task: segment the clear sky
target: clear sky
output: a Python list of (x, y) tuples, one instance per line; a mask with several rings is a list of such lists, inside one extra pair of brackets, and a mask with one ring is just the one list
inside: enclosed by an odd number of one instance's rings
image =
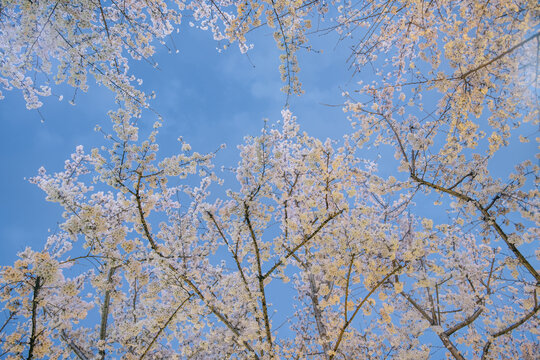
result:
[[(224, 142), (228, 148), (220, 152), (215, 162), (218, 167), (235, 165), (238, 160), (237, 146), (245, 135), (257, 135), (263, 125), (263, 119), (278, 120), (287, 97), (279, 90), (284, 84), (280, 81), (278, 52), (271, 33), (259, 30), (253, 34), (254, 49), (243, 56), (235, 45), (220, 53), (216, 49), (218, 43), (212, 39), (211, 34), (185, 25), (179, 34), (174, 34), (174, 42), (180, 53), (168, 53), (166, 48), (158, 46), (155, 59), (159, 64), (159, 70), (144, 62), (131, 62), (132, 71), (144, 80), (143, 87), (149, 94), (153, 89), (157, 95), (150, 105), (165, 118), (159, 140), (161, 149), (169, 155), (177, 145), (176, 139), (181, 136), (192, 145), (193, 150), (203, 153), (213, 151)], [(109, 121), (106, 112), (115, 108), (112, 92), (91, 83), (88, 93), (79, 92), (75, 98), (76, 106), (68, 104), (73, 95), (73, 89), (65, 85), (53, 89), (54, 94), (64, 96), (61, 102), (56, 95), (43, 99), (44, 105), (39, 112), (26, 110), (22, 94), (18, 91), (4, 92), (6, 98), (0, 101), (0, 120), (2, 127), (0, 134), (0, 160), (2, 167), (0, 185), (3, 190), (0, 204), (0, 265), (12, 264), (16, 257), (16, 253), (28, 246), (40, 251), (45, 243), (49, 229), (53, 232), (61, 218), (61, 208), (56, 204), (46, 202), (44, 193), (25, 179), (34, 176), (41, 165), (51, 172), (59, 171), (77, 145), (82, 144), (87, 150), (102, 144), (102, 135), (93, 131), (96, 124), (107, 125)], [(306, 92), (302, 97), (290, 97), (290, 108), (298, 118), (303, 130), (321, 138), (339, 138), (349, 126), (340, 106), (332, 107), (324, 104), (342, 104), (341, 90), (351, 79), (346, 62), (348, 48), (336, 44), (336, 39), (331, 36), (321, 38), (315, 37), (312, 45), (323, 52), (302, 53), (299, 58), (301, 69), (300, 77)], [(150, 113), (140, 123), (151, 125), (156, 117)]]

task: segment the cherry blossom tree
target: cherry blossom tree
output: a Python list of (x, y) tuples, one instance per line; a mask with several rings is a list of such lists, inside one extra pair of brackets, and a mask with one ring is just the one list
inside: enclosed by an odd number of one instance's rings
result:
[[(188, 14), (191, 19), (190, 24), (212, 32), (214, 39), (222, 42), (224, 47), (236, 42), (243, 53), (251, 47), (245, 38), (250, 30), (261, 25), (263, 21), (273, 28), (279, 28), (275, 36), (278, 45), (283, 51), (282, 77), (286, 81), (285, 92), (301, 93), (300, 84), (296, 75), (299, 70), (295, 54), (297, 49), (306, 41), (302, 34), (310, 27), (310, 21), (304, 17), (316, 6), (316, 2), (289, 1), (249, 2), (242, 0), (150, 1), (124, 0), (37, 1), (20, 0), (16, 1), (3, 1), (0, 7), (0, 54), (0, 85), (6, 90), (21, 89), (28, 109), (36, 109), (42, 106), (41, 97), (52, 95), (56, 84), (66, 82), (75, 89), (70, 101), (74, 102), (78, 90), (87, 91), (89, 75), (97, 82), (105, 86), (115, 93), (117, 102), (134, 116), (139, 116), (142, 109), (148, 108), (153, 94), (145, 94), (140, 88), (142, 81), (129, 72), (129, 60), (143, 60), (155, 67), (159, 66), (152, 56), (155, 52), (156, 40), (170, 51), (177, 51), (171, 33), (180, 31), (180, 24), (184, 14)], [(62, 99), (64, 95), (55, 95)]]
[[(0, 80), (5, 88), (21, 88), (30, 108), (40, 107), (39, 96), (51, 94), (49, 75), (85, 91), (88, 73), (115, 92), (121, 109), (111, 113), (112, 130), (103, 130), (109, 145), (87, 153), (79, 146), (61, 173), (48, 174), (43, 167), (32, 181), (64, 209), (64, 221), (42, 250), (25, 249), (14, 264), (1, 269), (0, 288), (5, 320), (0, 327), (2, 356), (9, 359), (59, 358), (98, 359), (226, 358), (417, 359), (445, 357), (459, 359), (534, 358), (538, 352), (539, 231), (538, 166), (534, 154), (523, 152), (520, 144), (535, 140), (539, 120), (538, 89), (539, 8), (535, 1), (368, 1), (364, 2), (208, 1), (168, 3), (156, 1), (68, 2), (15, 1), (2, 3)], [(178, 153), (164, 158), (157, 143), (159, 120), (148, 135), (138, 130), (136, 121), (150, 102), (129, 73), (128, 58), (151, 60), (155, 38), (164, 42), (186, 11), (193, 15), (199, 27), (211, 30), (218, 41), (237, 42), (243, 52), (249, 48), (249, 32), (264, 25), (272, 28), (282, 53), (282, 74), (286, 94), (301, 93), (296, 52), (307, 47), (310, 35), (336, 30), (352, 50), (349, 62), (361, 87), (344, 90), (345, 108), (354, 129), (340, 140), (321, 141), (302, 132), (289, 110), (282, 111), (282, 119), (241, 144), (235, 184), (225, 184), (224, 196), (214, 196), (224, 184), (213, 169), (214, 154), (199, 154), (181, 140)], [(381, 164), (394, 168), (393, 176), (382, 176), (378, 170)], [(382, 154), (378, 161), (366, 160), (374, 150)], [(45, 74), (41, 84), (28, 74)], [(396, 159), (383, 157), (389, 147)], [(285, 296), (287, 307), (277, 305)]]
[[(420, 341), (425, 331), (433, 330), (455, 358), (464, 358), (454, 341), (487, 358), (493, 354), (533, 353), (537, 342), (526, 337), (538, 328), (535, 284), (506, 278), (509, 268), (520, 266), (506, 256), (457, 223), (436, 225), (407, 213), (412, 197), (387, 195), (396, 185), (395, 179), (384, 180), (376, 175), (376, 164), (357, 158), (358, 138), (348, 136), (339, 144), (303, 135), (289, 111), (283, 111), (283, 128), (265, 128), (259, 137), (246, 139), (236, 171), (239, 189), (227, 192), (227, 199), (210, 201), (209, 189), (219, 180), (212, 171), (211, 156), (193, 153), (185, 142), (179, 154), (159, 160), (156, 138), (158, 126), (145, 141), (136, 140), (137, 129), (119, 117), (108, 153), (94, 149), (87, 155), (80, 146), (61, 172), (50, 175), (43, 168), (32, 181), (47, 193), (47, 200), (59, 203), (65, 209), (61, 230), (50, 236), (43, 251), (24, 250), (15, 264), (2, 269), (2, 298), (7, 314), (2, 345), (5, 358), (76, 357), (81, 359), (100, 358), (276, 358), (302, 357), (337, 358), (371, 357), (426, 358), (434, 348)], [(271, 303), (292, 290), (291, 309), (283, 309)], [(198, 177), (197, 185), (189, 185), (188, 177)], [(275, 314), (284, 324), (276, 324)], [(474, 322), (483, 318), (482, 327)], [(507, 336), (513, 331), (522, 336)]]
[[(374, 164), (361, 162), (353, 155), (351, 143), (335, 150), (331, 140), (324, 143), (301, 133), (289, 111), (284, 111), (282, 130), (266, 128), (260, 137), (248, 139), (241, 149), (241, 161), (236, 171), (240, 189), (229, 192), (226, 200), (208, 202), (209, 188), (217, 180), (211, 169), (211, 155), (193, 154), (185, 143), (180, 154), (157, 161), (156, 130), (143, 142), (134, 141), (135, 130), (127, 122), (118, 127), (107, 155), (95, 150), (86, 155), (80, 146), (62, 171), (51, 176), (43, 169), (32, 181), (46, 192), (48, 200), (59, 203), (65, 210), (61, 231), (49, 237), (46, 247), (41, 253), (26, 249), (14, 266), (2, 270), (2, 299), (10, 316), (3, 330), (10, 330), (2, 345), (8, 358), (74, 355), (81, 359), (113, 357), (138, 358), (168, 358), (175, 357), (220, 358), (229, 356), (275, 358), (312, 353), (332, 358), (336, 354), (354, 354), (357, 350), (355, 322), (361, 308), (366, 313), (377, 307), (372, 296), (396, 274), (403, 272), (408, 263), (399, 253), (412, 257), (415, 250), (411, 243), (397, 241), (401, 229), (388, 221), (394, 218), (372, 200), (367, 184), (374, 175)], [(285, 287), (288, 282), (297, 294), (290, 300), (296, 309), (285, 312), (284, 319), (294, 335), (283, 337), (272, 319), (276, 307), (271, 302), (280, 294), (269, 290), (272, 286)], [(191, 186), (180, 180), (198, 174), (200, 185)], [(87, 268), (73, 277), (69, 275), (75, 267)], [(84, 180), (94, 178), (99, 183), (87, 186)]]
[[(361, 32), (361, 40), (355, 43), (350, 61), (360, 76), (367, 64), (375, 68), (375, 80), (363, 86), (353, 95), (347, 92), (347, 108), (360, 142), (378, 147), (389, 146), (394, 149), (399, 169), (404, 175), (391, 191), (415, 193), (415, 201), (434, 201), (437, 206), (445, 206), (454, 232), (439, 251), (451, 255), (463, 270), (460, 277), (424, 262), (416, 274), (415, 286), (423, 289), (402, 293), (402, 311), (413, 311), (429, 324), (453, 358), (533, 357), (538, 347), (538, 341), (525, 345), (495, 342), (504, 335), (511, 341), (520, 341), (515, 331), (535, 318), (539, 309), (537, 295), (540, 278), (538, 271), (539, 204), (538, 199), (538, 169), (533, 152), (523, 153), (519, 145), (534, 140), (540, 116), (538, 101), (538, 46), (540, 42), (538, 27), (538, 6), (527, 1), (515, 2), (442, 1), (434, 2), (373, 3), (360, 11), (353, 7), (346, 8), (338, 28), (347, 39)], [(446, 232), (447, 224), (433, 227)], [(531, 329), (530, 336), (537, 336), (537, 330)], [(421, 193), (429, 197), (420, 200)], [(369, 20), (376, 13), (376, 21)]]

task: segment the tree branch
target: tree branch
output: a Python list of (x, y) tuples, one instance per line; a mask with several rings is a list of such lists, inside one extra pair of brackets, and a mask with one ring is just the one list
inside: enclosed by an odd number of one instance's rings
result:
[(268, 314), (264, 282), (265, 278), (263, 277), (261, 264), (260, 253), (256, 236), (252, 226), (251, 221), (249, 215), (249, 209), (248, 205), (244, 201), (244, 217), (250, 233), (253, 243), (256, 257), (258, 276), (258, 281), (259, 289), (261, 296), (261, 305), (265, 327), (266, 335), (270, 348), (270, 356), (273, 357), (273, 346), (271, 330)]
[(324, 358), (328, 360), (329, 353), (330, 347), (329, 349), (328, 338), (326, 328), (322, 320), (322, 313), (320, 308), (318, 299), (317, 290), (315, 286), (315, 281), (314, 277), (311, 272), (308, 277), (310, 285), (310, 291), (309, 295), (312, 301), (312, 305), (315, 319), (319, 336), (321, 340), (324, 353)]
[(376, 284), (376, 286), (370, 290), (370, 291), (362, 300), (357, 306), (355, 310), (349, 319), (345, 319), (345, 323), (341, 329), (336, 342), (332, 351), (333, 351), (329, 358), (331, 360), (333, 359), (336, 353), (343, 338), (344, 333), (348, 327), (352, 322), (360, 309), (363, 305), (376, 290), (382, 285), (393, 275), (403, 268), (403, 265), (399, 265)]
[(411, 296), (404, 292), (401, 292), (400, 295), (401, 295), (423, 316), (431, 325), (435, 325), (435, 319), (432, 319), (429, 315)]
[[(258, 309), (256, 305), (255, 306), (256, 302), (250, 288), (239, 258), (238, 256), (238, 252), (233, 250), (223, 231), (217, 222), (214, 216), (211, 212), (207, 211), (207, 215), (209, 216), (221, 237), (227, 246), (229, 251), (232, 255), (241, 278), (245, 289), (251, 301), (252, 309), (254, 315), (258, 313)], [(260, 327), (260, 320), (258, 316), (255, 316), (257, 322)], [(263, 343), (262, 337), (259, 329), (259, 340)]]
[(6, 320), (2, 326), (0, 328), (0, 334), (15, 315), (17, 311), (9, 311), (9, 314)]
[[(241, 337), (241, 335), (237, 328), (233, 326), (226, 316), (221, 313), (216, 307), (211, 304), (194, 283), (185, 276), (180, 273), (180, 276), (192, 289), (197, 295), (205, 304), (213, 314), (231, 330), (236, 337)], [(255, 359), (260, 359), (259, 357), (253, 348), (247, 341), (243, 340), (242, 342), (245, 347), (252, 353)], [(174, 267), (170, 266), (173, 270), (177, 272), (177, 271)]]
[(536, 38), (540, 37), (540, 32), (533, 35), (517, 44), (488, 61), (468, 71), (457, 77), (452, 78), (452, 80), (462, 79), (463, 80), (473, 73), (477, 71), (490, 65), (508, 54), (514, 51), (528, 42)]
[(139, 360), (142, 360), (151, 348), (157, 339), (160, 335), (166, 328), (186, 302), (191, 299), (192, 295), (193, 294), (189, 294), (189, 295), (176, 309), (171, 315), (162, 327), (160, 327), (158, 331), (153, 338), (145, 350), (139, 358)]
[(299, 249), (312, 239), (326, 224), (339, 215), (344, 211), (339, 209), (339, 211), (331, 215), (317, 227), (313, 233), (307, 236), (305, 236), (301, 243), (297, 245), (293, 248), (281, 259), (273, 265), (271, 269), (264, 274), (263, 279), (265, 279), (273, 273), (278, 267), (282, 265), (284, 261), (293, 255)]
[(33, 354), (37, 338), (37, 310), (39, 299), (38, 300), (40, 290), (43, 284), (41, 277), (37, 275), (35, 283), (33, 287), (32, 308), (31, 317), (31, 334), (29, 340), (29, 349), (28, 353), (27, 360), (33, 359)]
[[(449, 335), (444, 332), (437, 334), (445, 346), (450, 352), (455, 359), (460, 360), (465, 360), (465, 359), (449, 338)], [(401, 291), (401, 295), (410, 302), (413, 307), (427, 320), (429, 321), (431, 325), (436, 325), (436, 321), (427, 314), (414, 299), (407, 294)]]
[(483, 351), (481, 359), (484, 360), (487, 356), (492, 343), (492, 340), (496, 338), (509, 333), (517, 328), (523, 324), (536, 314), (540, 309), (540, 304), (536, 300), (536, 290), (535, 292), (535, 307), (529, 313), (525, 315), (514, 323), (503, 329), (491, 335), (491, 339), (487, 341), (484, 347), (483, 346)]
[[(109, 312), (110, 301), (111, 289), (108, 288), (105, 292), (103, 304), (101, 310), (100, 333), (100, 340), (104, 342), (106, 341), (107, 329), (107, 324)], [(109, 269), (107, 280), (108, 287), (112, 282), (112, 278), (117, 267), (113, 267)], [(105, 349), (100, 349), (99, 352), (100, 360), (104, 360), (106, 355)]]
[(62, 330), (61, 333), (62, 340), (67, 343), (68, 346), (73, 352), (80, 360), (89, 360), (90, 358), (84, 354), (84, 352), (71, 340), (69, 338), (64, 330)]
[(453, 327), (449, 329), (444, 332), (447, 336), (450, 336), (457, 331), (469, 325), (474, 321), (480, 316), (484, 309), (480, 307), (470, 316), (463, 321), (457, 324)]
[(491, 216), (487, 210), (481, 205), (479, 201), (468, 196), (451, 189), (448, 189), (420, 178), (416, 174), (412, 173), (410, 175), (412, 179), (418, 183), (442, 192), (458, 198), (464, 201), (473, 203), (478, 210), (482, 213), (483, 220), (496, 231), (499, 236), (514, 254), (520, 263), (532, 274), (535, 279), (537, 284), (540, 284), (540, 275), (517, 248), (514, 244), (510, 242), (508, 236)]

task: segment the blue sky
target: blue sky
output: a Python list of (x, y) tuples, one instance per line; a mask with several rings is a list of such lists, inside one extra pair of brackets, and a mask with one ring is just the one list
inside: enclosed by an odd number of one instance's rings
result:
[[(246, 135), (257, 135), (263, 125), (263, 119), (278, 120), (286, 100), (279, 74), (279, 54), (271, 33), (259, 30), (253, 34), (254, 48), (245, 56), (234, 46), (220, 53), (215, 48), (219, 45), (212, 39), (211, 34), (185, 25), (173, 38), (179, 53), (169, 53), (166, 48), (158, 46), (155, 59), (159, 64), (159, 70), (144, 62), (131, 62), (132, 71), (144, 80), (143, 87), (149, 94), (153, 89), (158, 97), (150, 104), (165, 119), (159, 138), (161, 149), (170, 154), (178, 145), (176, 139), (181, 136), (192, 145), (193, 151), (206, 152), (214, 150), (224, 142), (228, 147), (219, 153), (216, 159), (218, 167), (235, 165), (238, 160), (237, 146)], [(54, 230), (61, 218), (60, 206), (45, 201), (44, 193), (25, 179), (34, 176), (41, 165), (52, 172), (61, 170), (64, 162), (80, 143), (87, 149), (102, 144), (102, 135), (94, 131), (95, 124), (108, 125), (107, 111), (115, 108), (112, 92), (93, 83), (87, 93), (78, 92), (75, 106), (68, 104), (73, 95), (73, 89), (65, 85), (54, 88), (53, 93), (65, 97), (61, 102), (54, 96), (43, 99), (44, 105), (39, 112), (27, 110), (21, 93), (17, 91), (4, 92), (6, 98), (0, 101), (0, 119), (3, 129), (0, 135), (0, 161), (3, 167), (0, 185), (4, 190), (0, 207), (0, 265), (12, 264), (17, 253), (29, 245), (37, 250), (42, 248), (48, 235), (48, 229)], [(325, 49), (322, 53), (302, 53), (299, 59), (301, 67), (300, 77), (306, 91), (304, 95), (290, 98), (290, 108), (298, 117), (303, 129), (320, 138), (340, 138), (349, 126), (340, 106), (332, 107), (322, 104), (339, 104), (343, 102), (341, 87), (346, 86), (352, 76), (345, 63), (349, 50), (343, 46), (336, 46), (336, 39), (331, 36), (315, 37), (312, 46)], [(150, 125), (155, 121), (155, 114), (148, 114), (141, 122)]]

